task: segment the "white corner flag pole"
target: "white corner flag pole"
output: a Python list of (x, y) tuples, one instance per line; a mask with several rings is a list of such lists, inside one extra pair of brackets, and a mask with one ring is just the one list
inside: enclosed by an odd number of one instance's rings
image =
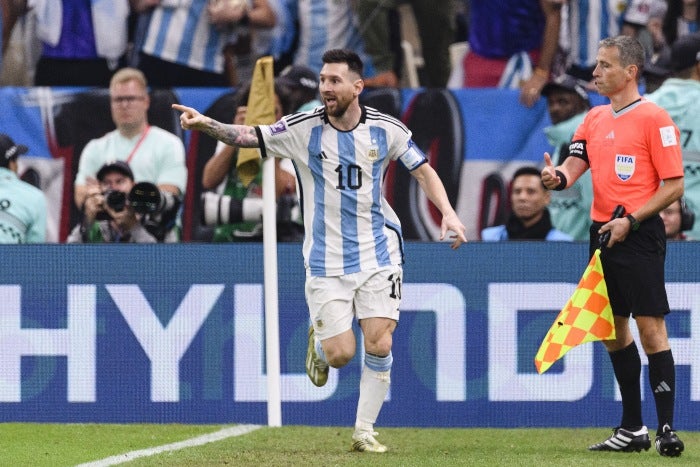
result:
[(263, 180), (263, 230), (265, 328), (267, 389), (268, 397), (268, 425), (274, 427), (280, 427), (282, 423), (281, 416), (280, 356), (279, 343), (279, 326), (277, 240), (276, 222), (277, 218), (275, 180), (275, 159), (270, 157), (263, 160), (262, 168)]

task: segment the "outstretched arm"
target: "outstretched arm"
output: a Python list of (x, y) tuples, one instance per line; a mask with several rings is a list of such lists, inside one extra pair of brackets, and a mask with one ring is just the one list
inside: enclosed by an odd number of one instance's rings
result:
[(465, 227), (459, 219), (456, 213), (450, 203), (443, 184), (436, 172), (429, 164), (424, 163), (411, 172), (431, 202), (438, 208), (442, 215), (440, 240), (444, 239), (448, 230), (454, 232), (455, 235), (450, 236), (454, 240), (451, 246), (453, 250), (457, 248), (463, 243), (467, 241), (465, 234)]
[(250, 148), (259, 147), (259, 143), (257, 135), (253, 126), (230, 124), (225, 124), (203, 115), (196, 110), (192, 108), (178, 104), (172, 104), (172, 108), (181, 112), (180, 121), (182, 128), (186, 130), (199, 130), (229, 145), (233, 146)]

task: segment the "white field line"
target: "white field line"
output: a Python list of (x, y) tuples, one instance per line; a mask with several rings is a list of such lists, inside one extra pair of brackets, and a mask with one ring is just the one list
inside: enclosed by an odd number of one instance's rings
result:
[(183, 441), (173, 443), (140, 450), (132, 451), (91, 462), (80, 464), (75, 467), (106, 467), (129, 462), (138, 458), (152, 456), (164, 452), (175, 451), (191, 447), (198, 446), (232, 437), (243, 435), (249, 433), (262, 427), (261, 425), (237, 425), (237, 426), (225, 428), (215, 432), (188, 439)]

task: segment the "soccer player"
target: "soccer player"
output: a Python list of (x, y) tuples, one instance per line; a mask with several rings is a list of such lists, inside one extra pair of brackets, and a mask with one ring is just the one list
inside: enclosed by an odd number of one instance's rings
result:
[(415, 177), (425, 193), (442, 214), (440, 240), (452, 231), (452, 249), (466, 241), (465, 229), (450, 203), (442, 183), (422, 152), (413, 143), (410, 132), (399, 120), (359, 104), (358, 98), (363, 89), (363, 63), (357, 54), (348, 50), (332, 49), (324, 53), (319, 85), (323, 106), (311, 111), (291, 114), (271, 125), (252, 126), (223, 124), (199, 113), (194, 109), (176, 104), (172, 107), (183, 112), (180, 118), (183, 129), (200, 130), (230, 145), (242, 147), (259, 147), (262, 157), (291, 158), (295, 164), (303, 198), (305, 236), (303, 250), (306, 278), (305, 293), (312, 323), (309, 332), (306, 371), (314, 385), (321, 386), (327, 382), (329, 367), (341, 368), (355, 356), (356, 340), (352, 327), (353, 317), (358, 320), (364, 339), (365, 353), (352, 447), (355, 451), (383, 453), (388, 449), (375, 439), (374, 424), (389, 388), (392, 363), (392, 335), (398, 322), (403, 258), (403, 244), (399, 219), (382, 195), (383, 174), (390, 161), (397, 160)]
[[(670, 312), (664, 281), (666, 238), (660, 211), (682, 196), (684, 180), (678, 129), (666, 111), (640, 96), (637, 85), (644, 65), (644, 50), (637, 40), (628, 36), (618, 36), (600, 41), (593, 77), (599, 93), (610, 98), (610, 104), (593, 107), (576, 131), (569, 149), (570, 156), (555, 169), (547, 152), (541, 180), (548, 189), (566, 189), (590, 167), (592, 176), (593, 200), (591, 209), (590, 252), (600, 247), (599, 236), (609, 231), (609, 239), (601, 255), (616, 331), (616, 339), (603, 342), (609, 354), (622, 398), (622, 416), (620, 424), (608, 439), (588, 447), (593, 451), (639, 451), (651, 448), (648, 431), (642, 420), (640, 377), (641, 359), (629, 326), (630, 314), (635, 318), (643, 348), (649, 363), (649, 380), (654, 397), (658, 421), (655, 443), (656, 449), (662, 456), (679, 456), (685, 447), (673, 428), (675, 389), (675, 367), (664, 318)], [(622, 205), (628, 215), (608, 221), (618, 205)]]

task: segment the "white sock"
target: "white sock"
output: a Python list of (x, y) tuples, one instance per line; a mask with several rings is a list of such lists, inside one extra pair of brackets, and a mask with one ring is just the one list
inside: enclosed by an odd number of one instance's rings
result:
[(371, 369), (364, 365), (361, 377), (359, 396), (355, 426), (355, 431), (372, 431), (390, 386), (390, 371), (383, 371), (379, 372)]

